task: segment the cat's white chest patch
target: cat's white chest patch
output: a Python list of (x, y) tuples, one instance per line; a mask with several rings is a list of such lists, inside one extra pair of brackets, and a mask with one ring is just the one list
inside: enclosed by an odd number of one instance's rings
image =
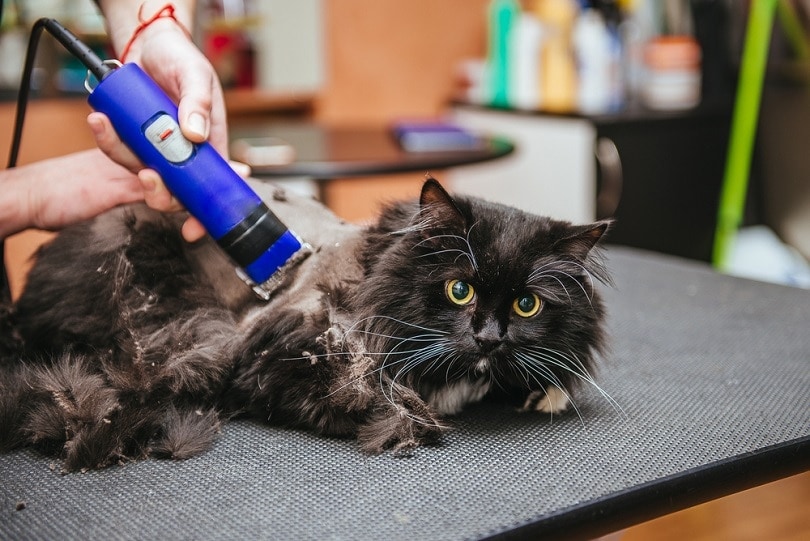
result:
[(439, 414), (446, 415), (450, 415), (455, 414), (461, 411), (465, 405), (481, 400), (489, 390), (491, 386), (491, 382), (483, 380), (473, 381), (464, 381), (454, 382), (432, 392), (427, 398), (428, 404), (434, 408)]

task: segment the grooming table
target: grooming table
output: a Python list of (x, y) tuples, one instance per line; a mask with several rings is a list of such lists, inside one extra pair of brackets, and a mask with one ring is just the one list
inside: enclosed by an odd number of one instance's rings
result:
[(455, 427), (437, 447), (418, 449), (410, 458), (362, 455), (352, 441), (320, 438), (305, 432), (270, 427), (244, 420), (227, 424), (211, 451), (185, 462), (150, 460), (83, 474), (60, 475), (51, 470), (52, 460), (27, 449), (0, 457), (0, 539), (380, 539), (384, 540), (577, 537), (596, 536), (729, 493), (807, 470), (810, 465), (810, 292), (718, 275), (705, 265), (614, 247), (608, 254), (617, 287), (605, 290), (613, 348), (597, 380), (621, 407), (618, 411), (595, 390), (585, 388), (576, 400), (579, 411), (562, 415), (518, 414), (499, 404), (479, 404), (455, 419)]

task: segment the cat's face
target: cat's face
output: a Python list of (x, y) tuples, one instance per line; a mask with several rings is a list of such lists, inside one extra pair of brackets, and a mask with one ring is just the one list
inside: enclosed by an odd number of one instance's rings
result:
[[(543, 390), (550, 385), (566, 389), (579, 379), (589, 379), (588, 368), (595, 352), (601, 349), (603, 309), (592, 281), (602, 275), (590, 252), (608, 226), (605, 222), (578, 227), (476, 200), (452, 200), (436, 182), (427, 182), (423, 191), (419, 210), (409, 228), (391, 236), (394, 245), (378, 258), (365, 295), (375, 306), (376, 317), (370, 319), (369, 331), (381, 336), (379, 347), (391, 352), (381, 360), (394, 379), (419, 389), (425, 396), (443, 396), (448, 387), (458, 386), (462, 402), (472, 401), (494, 388), (513, 392)], [(463, 404), (444, 404), (444, 409), (452, 412)]]

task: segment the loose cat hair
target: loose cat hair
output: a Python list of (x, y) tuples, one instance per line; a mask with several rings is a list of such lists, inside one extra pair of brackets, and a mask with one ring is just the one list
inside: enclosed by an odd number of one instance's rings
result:
[(272, 210), (313, 246), (313, 254), (287, 271), (268, 301), (258, 300), (235, 275), (233, 265), (210, 240), (188, 245), (180, 236), (181, 215), (160, 214), (140, 205), (125, 206), (65, 230), (38, 252), (23, 295), (12, 308), (0, 312), (0, 325), (15, 337), (0, 353), (0, 450), (31, 444), (62, 458), (64, 471), (101, 467), (151, 456), (184, 459), (207, 450), (223, 422), (239, 414), (277, 425), (304, 428), (329, 436), (357, 438), (360, 448), (368, 453), (401, 452), (438, 441), (448, 426), (447, 418), (489, 395), (510, 401), (521, 410), (558, 414), (573, 404), (572, 395), (583, 382), (596, 386), (592, 373), (605, 348), (604, 309), (596, 282), (610, 283), (597, 245), (609, 227), (608, 220), (579, 226), (469, 197), (451, 196), (432, 177), (425, 182), (418, 200), (388, 204), (368, 227), (344, 223), (317, 202), (274, 189), (264, 195)]

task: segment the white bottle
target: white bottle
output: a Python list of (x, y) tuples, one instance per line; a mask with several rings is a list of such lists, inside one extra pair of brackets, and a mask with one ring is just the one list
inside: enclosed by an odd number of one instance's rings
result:
[(611, 98), (613, 90), (612, 71), (612, 49), (613, 45), (610, 34), (600, 13), (592, 9), (587, 9), (580, 16), (575, 24), (572, 35), (578, 68), (578, 87), (577, 104), (580, 112), (590, 114), (606, 112), (611, 106)]
[(510, 66), (509, 103), (512, 108), (535, 110), (540, 102), (540, 89), (539, 58), (543, 36), (541, 23), (532, 13), (520, 13), (517, 23), (511, 36), (512, 42), (510, 49), (513, 56)]

